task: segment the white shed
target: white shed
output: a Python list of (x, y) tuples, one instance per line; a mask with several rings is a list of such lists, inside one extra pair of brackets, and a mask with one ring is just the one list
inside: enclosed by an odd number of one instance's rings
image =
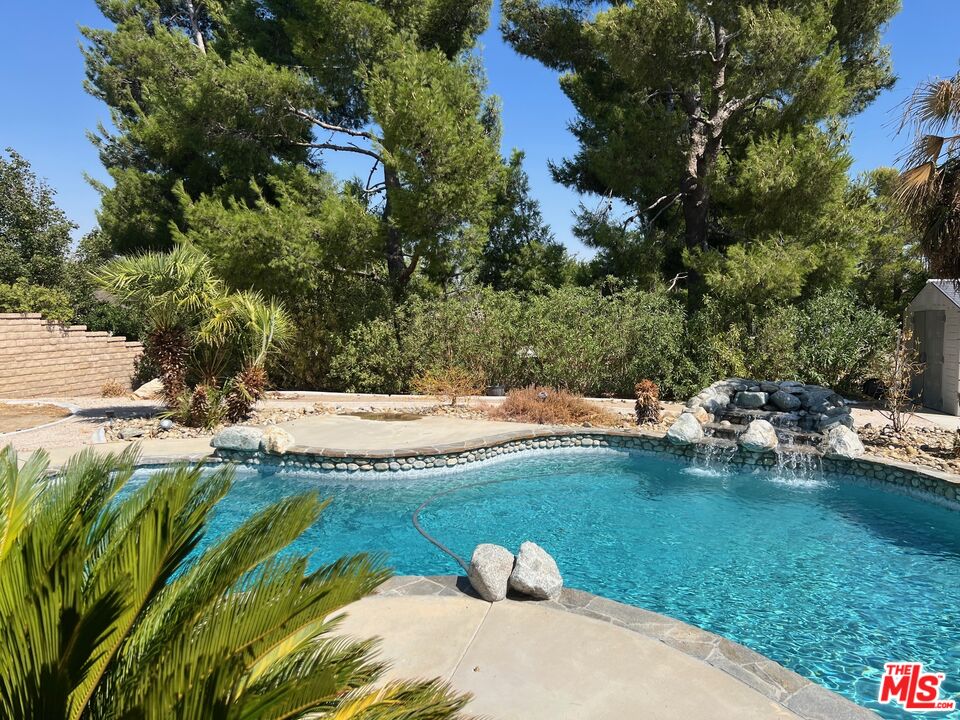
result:
[(918, 344), (921, 362), (925, 363), (922, 373), (915, 379), (912, 391), (924, 406), (953, 415), (960, 415), (960, 325), (960, 291), (953, 280), (930, 280), (907, 307), (907, 321), (911, 323), (914, 335), (914, 342)]

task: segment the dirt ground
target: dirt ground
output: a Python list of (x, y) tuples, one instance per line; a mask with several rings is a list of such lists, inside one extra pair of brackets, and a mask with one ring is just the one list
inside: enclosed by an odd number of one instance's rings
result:
[(53, 405), (44, 404), (28, 405), (0, 403), (0, 434), (12, 432), (45, 424), (68, 416), (70, 413), (67, 409)]

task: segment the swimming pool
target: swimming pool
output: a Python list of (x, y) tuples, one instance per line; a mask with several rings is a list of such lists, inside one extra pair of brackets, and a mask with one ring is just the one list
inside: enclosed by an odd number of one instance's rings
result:
[(772, 471), (706, 470), (665, 456), (611, 451), (563, 450), (531, 453), (450, 473), (343, 475), (239, 472), (234, 488), (216, 509), (212, 534), (227, 532), (241, 519), (282, 496), (312, 490), (335, 499), (321, 521), (300, 538), (293, 549), (323, 562), (361, 550), (386, 553), (388, 564), (401, 574), (460, 574), (458, 564), (429, 543), (412, 528), (411, 515), (426, 498), (454, 486), (462, 490), (438, 496), (419, 516), (424, 529), (466, 559), (479, 542), (494, 542), (515, 550), (523, 540), (533, 539), (554, 555), (568, 585), (669, 615), (741, 643), (889, 718), (908, 717), (897, 708), (875, 702), (884, 662), (915, 660), (946, 674), (942, 696), (960, 693), (960, 514), (953, 509), (837, 476), (783, 477)]

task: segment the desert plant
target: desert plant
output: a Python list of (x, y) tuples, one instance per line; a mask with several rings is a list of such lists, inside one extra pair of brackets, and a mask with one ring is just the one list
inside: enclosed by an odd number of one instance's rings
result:
[(883, 389), (883, 409), (881, 413), (890, 421), (893, 431), (897, 434), (903, 433), (913, 415), (914, 400), (911, 396), (911, 387), (915, 378), (923, 369), (924, 364), (919, 361), (918, 352), (914, 342), (911, 328), (905, 325), (897, 335), (894, 349), (887, 361), (881, 379)]
[(217, 542), (199, 546), (214, 508), (231, 487), (231, 468), (208, 472), (199, 467), (174, 467), (156, 473), (144, 484), (126, 488), (137, 461), (136, 449), (100, 457), (89, 450), (74, 457), (57, 476), (49, 476), (47, 456), (37, 452), (20, 468), (15, 451), (7, 447), (0, 458), (0, 717), (54, 720), (250, 718), (256, 720), (279, 718), (458, 718), (466, 700), (437, 681), (393, 682), (375, 686), (385, 666), (372, 659), (373, 642), (333, 638), (340, 609), (370, 592), (389, 575), (374, 558), (358, 554), (308, 572), (308, 559), (283, 549), (314, 523), (327, 503), (314, 494), (286, 498), (256, 514)]
[(262, 364), (251, 363), (246, 366), (235, 376), (228, 381), (224, 388), (223, 398), (226, 417), (232, 422), (239, 422), (248, 416), (256, 403), (262, 398), (266, 391), (268, 383), (267, 373)]
[[(245, 418), (267, 385), (265, 366), (269, 357), (291, 337), (293, 329), (289, 316), (280, 304), (252, 291), (230, 292), (216, 275), (209, 258), (189, 244), (180, 244), (168, 253), (149, 253), (108, 262), (97, 274), (98, 283), (122, 300), (146, 307), (147, 333), (145, 351), (163, 381), (165, 402), (177, 420), (183, 423), (209, 425), (209, 418), (225, 414), (235, 421)], [(208, 406), (215, 396), (228, 404), (224, 409)], [(203, 388), (195, 404), (191, 399), (197, 388)]]
[(459, 367), (448, 367), (435, 370), (430, 370), (414, 378), (411, 383), (414, 390), (419, 394), (446, 398), (451, 406), (455, 406), (459, 398), (480, 393), (480, 383), (475, 375)]
[(661, 406), (659, 400), (659, 388), (655, 383), (645, 378), (635, 385), (635, 411), (638, 425), (648, 423), (658, 423), (662, 417)]
[(617, 417), (596, 404), (565, 390), (538, 386), (530, 386), (526, 388), (509, 391), (505, 400), (491, 412), (492, 417), (518, 422), (542, 424), (582, 424), (586, 422), (592, 425), (616, 425)]
[(125, 384), (115, 379), (111, 379), (102, 384), (100, 390), (100, 396), (104, 398), (115, 398), (124, 397), (130, 393), (130, 388), (128, 384)]

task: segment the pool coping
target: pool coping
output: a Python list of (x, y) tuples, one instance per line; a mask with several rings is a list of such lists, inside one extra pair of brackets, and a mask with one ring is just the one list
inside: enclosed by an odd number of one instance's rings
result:
[[(682, 653), (722, 671), (805, 720), (880, 720), (877, 714), (828, 689), (788, 669), (776, 662), (736, 642), (676, 619), (638, 607), (618, 602), (581, 590), (565, 587), (556, 600), (539, 601), (511, 594), (510, 599), (535, 603), (563, 612), (568, 612), (611, 624), (665, 644)], [(375, 595), (386, 597), (445, 596), (460, 597), (465, 595), (479, 599), (470, 587), (466, 577), (451, 575), (436, 576), (395, 576), (374, 591)]]
[[(211, 458), (251, 465), (293, 469), (310, 469), (349, 474), (405, 472), (435, 468), (450, 468), (493, 459), (501, 456), (529, 451), (563, 448), (601, 448), (662, 453), (681, 458), (706, 460), (721, 453), (724, 463), (737, 466), (774, 468), (779, 464), (776, 453), (755, 453), (744, 450), (733, 443), (709, 438), (696, 445), (676, 445), (660, 433), (602, 428), (568, 428), (547, 427), (493, 434), (462, 442), (383, 450), (354, 450), (292, 444), (283, 454), (264, 453), (259, 450), (216, 449)], [(854, 476), (910, 494), (917, 494), (954, 505), (960, 498), (960, 476), (879, 456), (865, 456), (858, 458), (821, 457), (818, 452), (806, 452), (822, 470), (828, 473)]]

